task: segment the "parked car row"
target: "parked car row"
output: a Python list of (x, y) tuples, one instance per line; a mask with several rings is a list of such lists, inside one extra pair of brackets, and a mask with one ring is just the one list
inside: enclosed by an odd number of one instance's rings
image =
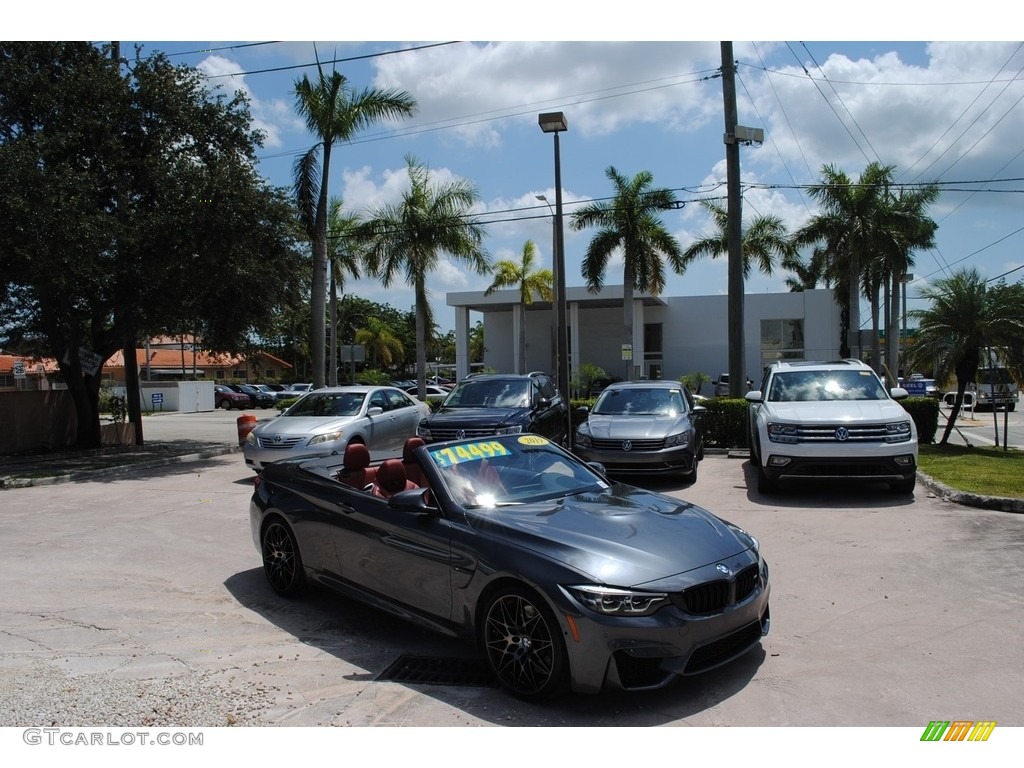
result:
[(241, 409), (252, 408), (273, 408), (281, 400), (300, 397), (311, 389), (312, 384), (294, 384), (290, 385), (272, 384), (216, 384), (214, 388), (214, 403), (216, 408), (229, 410), (235, 408)]

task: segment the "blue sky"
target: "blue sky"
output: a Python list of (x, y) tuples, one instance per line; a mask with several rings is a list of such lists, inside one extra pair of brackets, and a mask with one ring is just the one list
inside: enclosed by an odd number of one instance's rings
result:
[[(396, 199), (407, 180), (403, 157), (414, 154), (440, 179), (463, 178), (477, 186), (481, 200), (478, 212), (489, 223), (486, 246), (493, 259), (517, 258), (526, 239), (535, 241), (542, 266), (551, 265), (551, 218), (539, 194), (554, 202), (553, 141), (536, 125), (539, 112), (564, 111), (570, 127), (561, 137), (563, 196), (567, 215), (576, 203), (609, 196), (608, 165), (629, 176), (649, 169), (657, 186), (671, 188), (687, 206), (662, 218), (684, 247), (710, 229), (698, 199), (724, 199), (723, 104), (719, 37), (732, 36), (738, 68), (737, 92), (739, 123), (765, 129), (765, 145), (741, 149), (744, 218), (777, 213), (794, 229), (815, 210), (801, 186), (815, 182), (827, 162), (856, 177), (870, 160), (895, 165), (898, 183), (942, 182), (944, 191), (931, 213), (939, 225), (935, 249), (916, 254), (910, 308), (919, 285), (970, 264), (987, 277), (1022, 278), (1024, 234), (1021, 200), (1024, 181), (1024, 47), (1018, 42), (862, 42), (780, 41), (784, 36), (826, 34), (753, 13), (742, 2), (729, 7), (749, 11), (725, 30), (719, 19), (610, 19), (581, 33), (570, 14), (549, 19), (547, 5), (525, 3), (514, 21), (448, 23), (414, 4), (386, 4), (387, 17), (352, 18), (338, 11), (317, 25), (311, 12), (300, 22), (245, 21), (185, 3), (181, 18), (134, 23), (108, 28), (83, 15), (80, 37), (98, 39), (116, 30), (127, 53), (140, 40), (143, 54), (159, 50), (208, 74), (210, 84), (247, 92), (257, 126), (267, 133), (259, 169), (272, 184), (290, 185), (292, 161), (314, 141), (294, 109), (294, 80), (315, 71), (315, 60), (330, 61), (357, 87), (400, 88), (419, 100), (413, 119), (369, 129), (333, 152), (330, 191), (357, 213)], [(445, 259), (428, 281), (439, 323), (451, 328), (454, 316), (443, 300), (448, 291), (484, 290), (491, 281)], [(666, 295), (724, 294), (728, 290), (725, 259), (696, 262), (682, 276), (670, 272)], [(350, 283), (346, 290), (405, 310), (412, 306), (411, 288), (364, 280)], [(591, 234), (565, 230), (567, 284), (583, 285), (579, 264)], [(247, 46), (278, 37), (298, 38), (311, 31), (332, 31), (383, 42), (281, 42)], [(631, 37), (637, 42), (590, 40), (531, 42), (459, 42), (493, 37)], [(747, 292), (784, 291), (784, 272), (751, 276)], [(933, 32), (889, 13), (885, 34)], [(709, 42), (645, 42), (663, 27)], [(605, 283), (619, 284), (621, 263), (612, 261)], [(956, 24), (944, 36), (987, 32)], [(870, 9), (886, 7), (873, 1), (859, 4), (872, 30)], [(441, 3), (430, 6), (465, 11), (480, 5)], [(774, 41), (741, 41), (742, 33), (779, 38)], [(858, 23), (830, 29), (856, 36)], [(243, 42), (207, 39), (229, 35), (246, 37)]]

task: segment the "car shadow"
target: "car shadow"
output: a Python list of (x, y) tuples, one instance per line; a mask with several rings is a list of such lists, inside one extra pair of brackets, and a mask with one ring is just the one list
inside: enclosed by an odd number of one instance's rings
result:
[[(748, 498), (751, 503), (762, 506), (804, 508), (891, 508), (904, 507), (914, 503), (914, 494), (894, 493), (889, 488), (888, 483), (867, 481), (863, 479), (807, 481), (796, 483), (781, 483), (778, 490), (769, 494), (758, 492), (758, 468), (748, 460), (741, 464)], [(919, 485), (915, 493), (927, 492)]]
[(495, 687), (378, 682), (378, 678), (402, 655), (480, 660), (476, 647), (432, 632), (324, 588), (313, 587), (299, 597), (288, 599), (277, 596), (266, 583), (261, 567), (236, 574), (225, 581), (225, 587), (238, 603), (294, 637), (297, 641), (331, 655), (365, 672), (353, 672), (343, 678), (364, 686), (401, 685), (479, 719), (504, 726), (652, 726), (678, 721), (715, 707), (743, 690), (754, 677), (767, 657), (762, 645), (722, 668), (693, 677), (682, 678), (666, 689), (643, 692), (610, 691), (595, 695), (569, 693), (543, 703), (526, 703)]

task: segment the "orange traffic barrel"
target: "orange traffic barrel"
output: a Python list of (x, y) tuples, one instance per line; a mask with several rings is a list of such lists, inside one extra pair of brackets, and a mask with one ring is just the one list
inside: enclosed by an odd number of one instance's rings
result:
[(255, 415), (245, 414), (236, 419), (237, 427), (239, 447), (245, 443), (246, 439), (256, 426), (257, 419)]

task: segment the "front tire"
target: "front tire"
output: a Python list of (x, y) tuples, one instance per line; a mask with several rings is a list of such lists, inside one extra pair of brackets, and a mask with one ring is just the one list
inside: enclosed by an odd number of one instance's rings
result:
[(893, 493), (903, 495), (913, 493), (916, 485), (916, 475), (908, 479), (890, 483), (890, 489)]
[(288, 526), (278, 519), (267, 524), (263, 532), (262, 541), (262, 552), (265, 576), (273, 590), (278, 594), (284, 596), (293, 596), (299, 594), (305, 586), (305, 574), (300, 553), (294, 535)]
[(778, 480), (769, 477), (765, 471), (763, 466), (759, 463), (757, 466), (758, 476), (758, 492), (766, 495), (770, 495), (779, 491), (779, 484)]
[(490, 598), (484, 611), (480, 634), (480, 640), (489, 666), (501, 685), (516, 697), (532, 701), (548, 699), (565, 689), (567, 681), (567, 665), (565, 645), (560, 628), (552, 613), (539, 597), (522, 587), (512, 586), (502, 589)]
[(227, 399), (222, 399), (217, 403), (217, 407), (226, 410), (230, 410), (232, 407), (230, 401)]

